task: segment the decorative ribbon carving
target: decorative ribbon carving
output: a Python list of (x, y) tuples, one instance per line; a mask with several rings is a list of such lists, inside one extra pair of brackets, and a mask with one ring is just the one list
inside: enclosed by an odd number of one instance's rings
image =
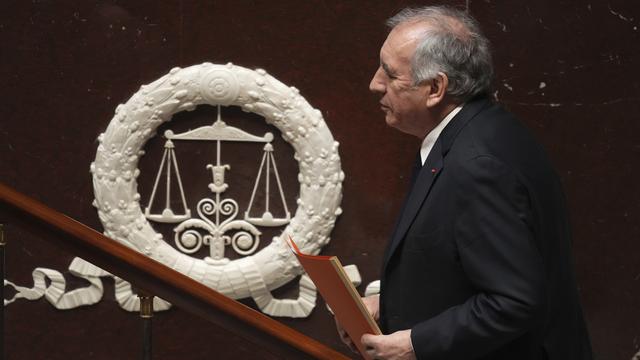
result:
[[(139, 311), (139, 298), (133, 293), (129, 283), (80, 258), (75, 257), (69, 266), (68, 270), (72, 275), (87, 280), (90, 284), (89, 286), (68, 291), (66, 289), (66, 281), (63, 275), (56, 270), (44, 268), (36, 268), (32, 274), (34, 286), (30, 288), (16, 285), (11, 281), (5, 280), (4, 284), (13, 287), (16, 292), (12, 298), (4, 300), (5, 307), (18, 299), (37, 300), (43, 297), (57, 309), (62, 310), (72, 309), (81, 306), (92, 305), (102, 300), (104, 290), (101, 277), (113, 277), (115, 281), (115, 296), (121, 308), (127, 311), (134, 312)], [(154, 311), (163, 311), (169, 309), (171, 305), (158, 297), (154, 297)], [(47, 278), (50, 283), (46, 285)]]

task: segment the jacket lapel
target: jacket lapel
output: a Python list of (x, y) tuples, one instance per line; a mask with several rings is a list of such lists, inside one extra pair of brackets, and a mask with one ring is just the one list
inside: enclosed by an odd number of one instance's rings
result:
[(453, 144), (455, 139), (463, 127), (478, 113), (483, 109), (492, 103), (486, 98), (478, 98), (467, 103), (460, 112), (451, 121), (445, 128), (434, 145), (417, 178), (411, 189), (392, 236), (391, 241), (384, 256), (383, 269), (383, 274), (389, 261), (404, 238), (408, 230), (438, 177), (443, 170), (444, 166), (444, 158)]
[(417, 213), (428, 194), (437, 177), (442, 170), (443, 162), (440, 141), (438, 140), (434, 145), (418, 176), (409, 193), (392, 237), (391, 242), (386, 253), (383, 268), (385, 268), (388, 261), (400, 243), (414, 219)]

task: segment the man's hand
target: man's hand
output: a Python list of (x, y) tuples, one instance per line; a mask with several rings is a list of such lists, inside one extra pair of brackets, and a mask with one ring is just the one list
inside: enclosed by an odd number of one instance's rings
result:
[(410, 340), (411, 330), (402, 330), (389, 335), (376, 335), (366, 334), (362, 336), (361, 341), (366, 348), (366, 352), (372, 359), (379, 360), (415, 360), (416, 357)]
[(375, 321), (379, 321), (379, 294), (375, 294), (377, 295), (372, 295), (367, 297), (363, 297), (362, 300), (365, 306)]
[[(379, 294), (370, 296), (362, 298), (363, 303), (376, 322), (379, 318)], [(359, 353), (355, 345), (350, 338), (346, 332), (338, 322), (335, 318), (336, 327), (339, 335), (343, 343), (345, 343), (354, 353)]]

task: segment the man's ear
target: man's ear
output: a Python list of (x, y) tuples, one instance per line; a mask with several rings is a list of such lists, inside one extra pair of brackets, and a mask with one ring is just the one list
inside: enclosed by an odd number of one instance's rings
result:
[(445, 96), (448, 85), (448, 79), (447, 75), (439, 71), (434, 79), (430, 81), (429, 88), (427, 95), (426, 102), (426, 107), (430, 108), (434, 107), (441, 103)]

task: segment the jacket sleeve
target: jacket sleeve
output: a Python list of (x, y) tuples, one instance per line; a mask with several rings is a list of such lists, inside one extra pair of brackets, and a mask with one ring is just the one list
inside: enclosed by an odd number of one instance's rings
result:
[(476, 294), (461, 304), (451, 307), (435, 317), (420, 323), (412, 328), (411, 338), (418, 359), (470, 359), (479, 357), (494, 350), (528, 331), (543, 316), (539, 316), (546, 306), (545, 278), (543, 261), (535, 241), (532, 220), (530, 198), (526, 188), (510, 168), (491, 156), (478, 156), (468, 161), (456, 176), (456, 183), (460, 191), (455, 197), (457, 213), (453, 231), (461, 265), (470, 282), (476, 290)]

